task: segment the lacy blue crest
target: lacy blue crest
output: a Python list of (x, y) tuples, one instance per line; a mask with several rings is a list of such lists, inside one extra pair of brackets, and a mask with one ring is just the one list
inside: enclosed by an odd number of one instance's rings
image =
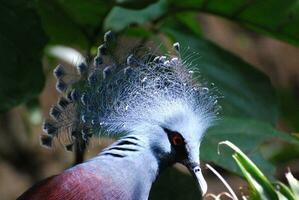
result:
[(143, 55), (130, 54), (123, 59), (116, 59), (120, 56), (115, 56), (116, 41), (111, 32), (107, 32), (104, 37), (104, 43), (99, 46), (97, 54), (91, 63), (80, 63), (76, 68), (76, 74), (70, 73), (63, 65), (58, 65), (54, 70), (54, 75), (57, 79), (56, 90), (62, 94), (55, 106), (54, 104), (50, 110), (50, 119), (45, 120), (43, 127), (44, 134), (41, 137), (41, 144), (47, 147), (52, 147), (52, 140), (56, 137), (62, 137), (67, 138), (65, 146), (68, 151), (73, 150), (73, 145), (76, 140), (87, 143), (92, 136), (97, 136), (101, 133), (112, 134), (116, 134), (120, 132), (128, 132), (143, 124), (159, 124), (166, 120), (166, 107), (168, 112), (175, 112), (175, 107), (181, 105), (188, 110), (198, 114), (198, 118), (208, 121), (213, 118), (219, 109), (217, 105), (217, 95), (212, 94), (207, 87), (194, 81), (192, 71), (189, 70), (185, 61), (179, 55), (180, 49), (179, 42), (173, 45), (177, 55), (173, 56), (166, 55), (156, 56), (150, 53)]

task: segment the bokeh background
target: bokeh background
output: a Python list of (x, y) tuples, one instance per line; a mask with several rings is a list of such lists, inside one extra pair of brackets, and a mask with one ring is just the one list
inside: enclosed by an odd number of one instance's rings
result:
[[(201, 159), (205, 162), (213, 164), (239, 194), (246, 193), (248, 189), (231, 157), (231, 152), (224, 150), (221, 155), (216, 154), (218, 141), (230, 140), (240, 147), (263, 171), (272, 180), (286, 181), (284, 175), (288, 168), (292, 171), (295, 177), (299, 178), (299, 147), (298, 142), (299, 128), (299, 4), (294, 0), (235, 1), (231, 0), (189, 0), (185, 1), (169, 0), (117, 0), (113, 1), (95, 0), (1, 0), (0, 7), (0, 120), (0, 199), (14, 199), (34, 183), (46, 177), (56, 174), (69, 167), (74, 163), (74, 153), (66, 152), (57, 139), (53, 149), (46, 149), (40, 146), (39, 139), (42, 121), (48, 117), (48, 110), (57, 100), (59, 94), (55, 89), (55, 79), (51, 72), (58, 63), (71, 66), (78, 63), (80, 56), (76, 54), (66, 60), (65, 48), (70, 48), (85, 57), (90, 58), (96, 54), (97, 46), (101, 44), (104, 32), (111, 29), (117, 36), (121, 51), (136, 46), (160, 47), (160, 53), (169, 53), (172, 42), (179, 41), (184, 48), (188, 48), (197, 53), (199, 59), (194, 59), (194, 63), (205, 80), (215, 84), (222, 97), (219, 103), (222, 107), (219, 122), (208, 131), (201, 147)], [(178, 165), (163, 173), (154, 187), (150, 199), (200, 199), (195, 183), (183, 167)], [(94, 156), (104, 147), (111, 143), (114, 139), (95, 137), (85, 153), (85, 159)], [(209, 192), (216, 194), (226, 190), (210, 171), (205, 170), (205, 176), (209, 185)]]

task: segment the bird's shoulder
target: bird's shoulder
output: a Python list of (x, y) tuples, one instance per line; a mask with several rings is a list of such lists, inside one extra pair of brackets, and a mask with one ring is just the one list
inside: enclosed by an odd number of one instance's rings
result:
[(105, 187), (101, 177), (83, 167), (78, 166), (65, 171), (58, 175), (53, 176), (43, 180), (35, 185), (18, 198), (18, 200), (23, 200), (28, 199), (32, 200), (39, 199), (56, 200), (61, 199), (66, 200), (66, 199), (70, 200), (75, 199), (99, 199), (98, 197), (102, 196), (100, 193), (101, 191), (99, 187)]

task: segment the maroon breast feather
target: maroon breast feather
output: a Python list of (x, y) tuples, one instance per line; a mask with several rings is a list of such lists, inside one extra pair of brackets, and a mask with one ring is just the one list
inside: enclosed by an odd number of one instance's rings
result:
[(17, 200), (78, 200), (82, 200), (86, 199), (91, 200), (98, 200), (127, 199), (123, 192), (119, 191), (117, 186), (113, 187), (112, 181), (107, 177), (100, 177), (93, 173), (84, 169), (85, 168), (76, 167), (60, 174), (48, 178), (36, 184), (19, 197)]

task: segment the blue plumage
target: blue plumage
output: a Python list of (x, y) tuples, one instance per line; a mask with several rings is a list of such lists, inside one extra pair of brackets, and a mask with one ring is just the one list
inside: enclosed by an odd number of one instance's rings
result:
[(62, 80), (59, 79), (56, 84), (56, 90), (61, 93), (65, 92), (67, 88), (67, 84)]
[(87, 63), (80, 63), (77, 67), (78, 73), (81, 75), (87, 72), (88, 68), (89, 67), (85, 64)]
[[(153, 112), (158, 109), (167, 114), (168, 110), (163, 111), (171, 103), (179, 107), (181, 103), (186, 104), (188, 109), (200, 112), (200, 117), (208, 121), (213, 118), (217, 109), (214, 103), (218, 97), (206, 91), (206, 86), (194, 84), (192, 77), (192, 73), (185, 68), (186, 62), (178, 56), (155, 56), (149, 53), (138, 55), (138, 53), (130, 54), (124, 58), (120, 56), (115, 56), (114, 39), (111, 32), (107, 32), (104, 37), (104, 43), (99, 46), (97, 54), (92, 63), (87, 64), (84, 62), (77, 65), (77, 74), (68, 74), (66, 69), (62, 65), (58, 65), (54, 70), (54, 74), (58, 80), (56, 86), (57, 90), (62, 93), (62, 95), (56, 105), (51, 108), (50, 113), (53, 121), (46, 121), (43, 129), (46, 134), (59, 137), (60, 134), (67, 134), (70, 141), (66, 146), (66, 150), (73, 150), (73, 141), (78, 140), (87, 143), (92, 135), (98, 135), (103, 132), (110, 134), (117, 132), (130, 131), (143, 123), (152, 123), (156, 121), (162, 124), (163, 114)], [(180, 47), (177, 42), (173, 45), (176, 52), (179, 53)], [(52, 137), (43, 139), (45, 144), (48, 144)]]
[(62, 111), (58, 106), (54, 105), (55, 106), (51, 106), (53, 107), (51, 108), (49, 113), (51, 117), (55, 120), (59, 120), (62, 114)]
[(79, 164), (83, 159), (79, 151), (85, 149), (91, 137), (103, 133), (113, 135), (124, 133), (125, 135), (105, 149), (93, 159), (69, 169), (58, 175), (46, 180), (22, 196), (28, 199), (44, 199), (50, 195), (54, 199), (60, 198), (95, 199), (148, 199), (153, 182), (157, 179), (159, 173), (167, 167), (177, 163), (184, 164), (195, 179), (203, 196), (207, 191), (207, 185), (200, 168), (200, 145), (205, 132), (215, 119), (218, 111), (217, 97), (205, 83), (194, 81), (194, 66), (190, 61), (192, 54), (185, 59), (181, 57), (179, 44), (175, 43), (173, 47), (176, 53), (174, 56), (168, 55), (156, 56), (151, 53), (137, 52), (123, 58), (116, 53), (114, 39), (111, 32), (107, 32), (104, 37), (104, 44), (100, 46), (93, 63), (81, 63), (70, 74), (61, 64), (53, 71), (57, 79), (56, 88), (62, 94), (56, 105), (53, 105), (50, 111), (51, 119), (45, 121), (43, 125), (44, 133), (41, 137), (41, 144), (47, 147), (52, 147), (54, 137), (63, 137), (66, 151), (76, 150), (76, 160)]
[(54, 123), (48, 122), (50, 121), (45, 121), (43, 124), (43, 131), (48, 135), (55, 136), (58, 132), (58, 127), (55, 126)]
[(65, 74), (65, 72), (63, 66), (59, 64), (54, 70), (53, 72), (54, 76), (58, 79), (63, 77)]
[(61, 109), (65, 109), (70, 103), (70, 101), (66, 98), (63, 96), (61, 96), (58, 101), (57, 104)]
[(51, 137), (47, 135), (42, 135), (40, 139), (41, 143), (41, 145), (47, 147), (48, 148), (52, 147), (52, 137)]

